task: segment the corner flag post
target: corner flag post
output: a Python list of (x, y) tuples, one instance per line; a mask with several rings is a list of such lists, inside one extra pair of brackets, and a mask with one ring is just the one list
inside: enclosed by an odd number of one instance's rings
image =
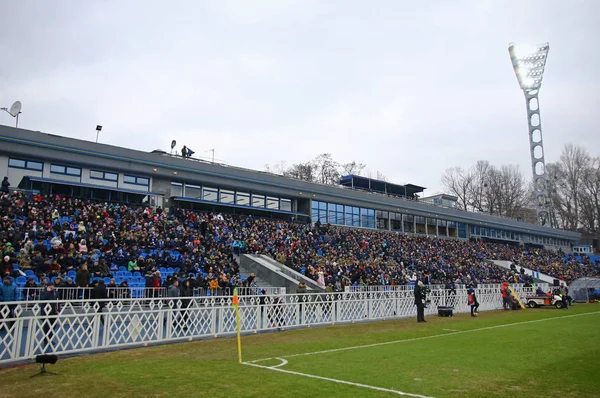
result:
[(239, 315), (239, 307), (238, 288), (234, 288), (233, 304), (235, 308), (236, 323), (237, 329), (237, 340), (238, 354), (238, 358), (240, 365), (242, 362), (241, 339), (241, 331)]

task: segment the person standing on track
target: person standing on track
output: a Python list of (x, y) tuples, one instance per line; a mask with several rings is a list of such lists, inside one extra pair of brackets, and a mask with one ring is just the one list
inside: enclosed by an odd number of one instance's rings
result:
[(415, 300), (415, 304), (417, 307), (417, 321), (420, 322), (427, 322), (424, 318), (424, 304), (423, 300), (424, 296), (423, 287), (424, 287), (423, 282), (419, 280), (415, 286), (414, 292)]
[(510, 304), (510, 292), (508, 289), (508, 282), (504, 281), (501, 289), (501, 293), (503, 302), (503, 306), (504, 310), (509, 310), (511, 309)]
[(474, 317), (478, 316), (478, 310), (479, 304), (476, 297), (475, 292), (473, 288), (472, 288), (467, 291), (468, 293), (468, 304), (471, 308), (471, 316), (475, 316)]

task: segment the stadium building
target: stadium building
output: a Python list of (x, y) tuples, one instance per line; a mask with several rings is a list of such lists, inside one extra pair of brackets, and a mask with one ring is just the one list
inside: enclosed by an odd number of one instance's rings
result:
[(417, 195), (426, 189), (413, 184), (399, 185), (352, 175), (343, 177), (338, 186), (315, 184), (268, 173), (172, 155), (162, 151), (145, 152), (0, 125), (0, 174), (8, 177), (11, 187), (58, 195), (65, 195), (96, 200), (136, 204), (145, 203), (167, 209), (182, 208), (261, 216), (306, 222), (316, 222), (355, 227), (464, 239), (475, 237), (485, 240), (568, 250), (581, 239), (579, 233), (561, 230), (484, 214), (461, 211), (450, 205), (439, 205), (441, 201), (451, 201), (451, 197), (440, 197), (425, 201), (416, 201)]

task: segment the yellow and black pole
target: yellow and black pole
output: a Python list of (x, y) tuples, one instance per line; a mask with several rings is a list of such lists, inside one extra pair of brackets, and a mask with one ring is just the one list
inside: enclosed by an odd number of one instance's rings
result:
[(234, 288), (233, 304), (235, 308), (235, 312), (237, 332), (237, 340), (238, 354), (238, 358), (240, 365), (242, 362), (241, 339), (241, 328), (239, 314), (239, 307), (238, 288)]

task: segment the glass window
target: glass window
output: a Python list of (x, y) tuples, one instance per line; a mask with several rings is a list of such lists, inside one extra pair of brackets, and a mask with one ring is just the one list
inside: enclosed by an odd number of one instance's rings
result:
[[(292, 211), (292, 209), (291, 200), (282, 198), (280, 202), (280, 209), (286, 211)], [(342, 224), (343, 222), (343, 213), (342, 215)], [(342, 213), (343, 211), (343, 206), (342, 208)]]
[(236, 202), (234, 202), (238, 205), (249, 206), (250, 204), (250, 194), (245, 192), (237, 192), (236, 195)]
[(203, 190), (203, 198), (201, 199), (208, 201), (218, 201), (218, 190), (219, 189), (215, 188), (204, 187)]
[(200, 198), (201, 196), (201, 187), (197, 185), (187, 184), (185, 184), (185, 197), (192, 198)]
[(15, 159), (11, 158), (10, 160), (9, 158), (9, 167), (21, 168), (25, 168), (26, 166), (26, 162), (25, 160)]
[(336, 224), (337, 222), (337, 214), (335, 210), (334, 206), (330, 206), (329, 215), (329, 220), (332, 224)]
[(321, 224), (325, 224), (328, 222), (327, 215), (327, 211), (325, 210), (319, 210), (319, 222), (320, 220)]
[(91, 170), (90, 173), (90, 178), (97, 179), (104, 179), (104, 173), (100, 171)]
[(311, 219), (313, 223), (316, 223), (318, 220), (318, 209), (314, 209), (314, 207), (311, 212)]
[(144, 185), (149, 186), (149, 180), (148, 178), (138, 177), (137, 178), (136, 184), (140, 185)]
[(183, 183), (173, 182), (171, 184), (171, 197), (182, 197), (183, 195)]
[(8, 163), (9, 167), (18, 168), (31, 169), (29, 170), (42, 171), (43, 169), (43, 163), (34, 161), (23, 160), (21, 159), (9, 158), (9, 162)]
[(66, 169), (66, 173), (69, 175), (77, 176), (81, 176), (81, 169), (79, 168), (71, 167), (67, 167)]
[(125, 175), (123, 179), (124, 183), (135, 184), (136, 184), (136, 177), (127, 175)]
[(41, 171), (43, 170), (43, 163), (30, 161), (27, 161), (27, 168), (29, 169)]
[(220, 197), (219, 201), (223, 203), (232, 204), (234, 203), (235, 199), (235, 195), (234, 191), (221, 189), (220, 192)]
[(327, 202), (318, 202), (319, 206), (319, 209), (322, 210), (327, 210)]
[(63, 166), (51, 164), (50, 168), (50, 172), (53, 173), (65, 174), (65, 166)]
[(117, 181), (118, 179), (118, 175), (114, 173), (111, 173), (107, 172), (105, 173), (104, 174), (104, 179), (112, 181)]
[(275, 197), (267, 197), (266, 200), (266, 207), (270, 209), (279, 209), (279, 198)]
[(252, 206), (255, 207), (260, 207), (264, 208), (265, 206), (265, 197), (264, 195), (252, 194)]

